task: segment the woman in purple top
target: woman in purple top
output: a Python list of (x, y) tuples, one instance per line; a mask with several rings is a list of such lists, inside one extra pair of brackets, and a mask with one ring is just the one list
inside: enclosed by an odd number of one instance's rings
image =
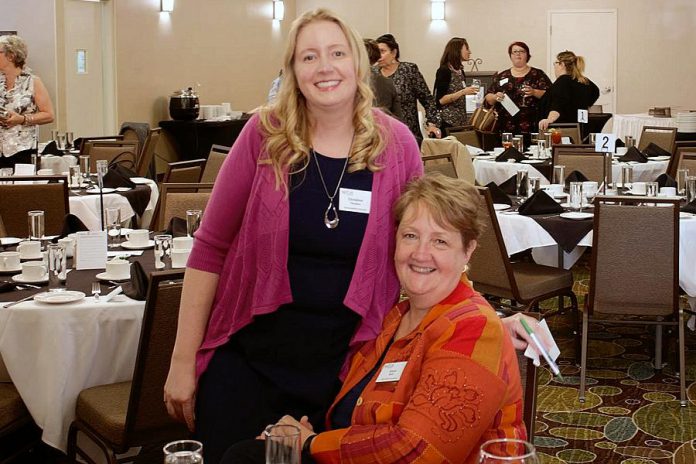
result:
[(164, 394), (169, 413), (187, 424), (204, 443), (206, 463), (217, 463), (228, 445), (257, 435), (262, 428), (284, 414), (307, 415), (319, 424), (339, 387), (339, 374), (350, 348), (379, 334), (383, 315), (398, 299), (399, 284), (391, 261), (394, 253), (394, 221), (390, 209), (408, 181), (423, 172), (417, 144), (406, 126), (372, 107), (367, 58), (359, 34), (330, 12), (320, 9), (303, 14), (292, 25), (284, 58), (283, 79), (277, 100), (249, 120), (222, 167), (194, 244), (185, 277), (176, 342)]

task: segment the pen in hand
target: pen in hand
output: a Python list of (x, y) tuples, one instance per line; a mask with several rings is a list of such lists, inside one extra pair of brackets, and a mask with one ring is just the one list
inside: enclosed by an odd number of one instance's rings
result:
[(551, 369), (554, 375), (558, 377), (562, 382), (563, 377), (558, 366), (551, 358), (547, 351), (542, 344), (536, 335), (532, 330), (525, 320), (522, 318), (520, 321), (525, 330), (532, 340), (540, 353), (544, 358), (547, 362)]

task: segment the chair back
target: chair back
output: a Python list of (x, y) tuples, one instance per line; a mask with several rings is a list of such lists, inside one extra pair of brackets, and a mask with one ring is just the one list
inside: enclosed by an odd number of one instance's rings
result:
[(678, 201), (651, 197), (607, 196), (598, 196), (595, 200), (593, 243), (589, 294), (586, 300), (588, 316), (593, 313), (665, 316), (676, 314), (679, 294), (678, 277), (679, 218)]
[[(455, 177), (467, 181), (473, 185), (475, 182), (475, 173), (471, 156), (465, 146), (454, 137), (449, 136), (442, 139), (425, 139), (421, 145), (421, 152), (425, 170), (435, 170), (451, 177)], [(433, 157), (433, 155), (450, 155), (450, 161), (442, 157)], [(451, 167), (445, 167), (449, 163)]]
[(593, 104), (595, 105), (591, 105), (588, 109), (588, 113), (603, 113), (603, 105)]
[(481, 145), (478, 134), (476, 132), (472, 127), (468, 126), (461, 127), (453, 127), (445, 129), (445, 135), (455, 137), (461, 144), (481, 148), (480, 144)]
[(182, 218), (186, 218), (186, 211), (193, 209), (205, 210), (210, 197), (213, 184), (209, 183), (183, 184), (166, 183), (161, 185), (160, 199), (162, 207), (160, 213), (160, 230), (165, 230), (172, 218), (177, 217)]
[(549, 129), (554, 129), (552, 128), (560, 129), (563, 137), (570, 137), (572, 144), (578, 144), (582, 143), (582, 139), (580, 127), (580, 123), (554, 123), (549, 125)]
[(144, 144), (137, 163), (136, 170), (137, 175), (144, 178), (149, 173), (161, 133), (161, 128), (158, 127), (150, 130)]
[(79, 156), (87, 155), (86, 147), (85, 143), (92, 141), (123, 141), (125, 140), (123, 135), (108, 135), (106, 136), (98, 136), (80, 137), (81, 141), (80, 150)]
[(439, 172), (448, 177), (457, 178), (457, 172), (451, 154), (447, 153), (447, 154), (424, 156), (422, 158), (424, 165), (424, 172), (426, 173)]
[(482, 232), (478, 240), (478, 245), (469, 262), (469, 268), (468, 275), (477, 290), (482, 293), (494, 293), (498, 295), (506, 295), (512, 298), (519, 294), (515, 281), (508, 255), (494, 208), (491, 194), (486, 187), (477, 187), (480, 192)]
[(138, 145), (138, 141), (84, 141), (80, 152), (90, 156), (90, 168), (91, 172), (96, 172), (96, 160), (107, 160), (110, 165), (113, 162), (126, 163), (126, 167), (130, 167), (132, 170), (136, 168)]
[(648, 145), (652, 143), (667, 151), (671, 154), (673, 154), (675, 150), (675, 142), (678, 128), (672, 127), (644, 126), (642, 130), (638, 145), (638, 150), (643, 152)]
[(595, 145), (591, 144), (556, 144), (552, 146), (552, 155), (562, 152), (577, 152), (581, 151), (594, 152), (595, 150)]
[(675, 179), (677, 176), (677, 171), (681, 169), (689, 169), (689, 176), (696, 176), (696, 148), (678, 148), (677, 152), (673, 158), (674, 160), (673, 166), (666, 171)]
[(169, 163), (162, 182), (165, 183), (196, 183), (200, 181), (201, 176), (206, 160), (203, 158), (192, 160), (175, 162)]
[(574, 171), (580, 171), (588, 180), (597, 182), (600, 184), (606, 180), (612, 183), (611, 159), (603, 153), (591, 151), (582, 150), (580, 151), (558, 151), (554, 154), (553, 161), (554, 166), (560, 165), (565, 166), (565, 175), (567, 176)]
[[(29, 236), (27, 212), (34, 210), (41, 210), (45, 211), (44, 222), (44, 229), (45, 235), (57, 235), (61, 233), (65, 216), (69, 213), (68, 188), (67, 178), (63, 176), (14, 176), (3, 178), (6, 182), (17, 181), (22, 183), (8, 183), (0, 184), (0, 216), (3, 222), (7, 236), (23, 238)], [(48, 181), (48, 183), (24, 183), (28, 181)]]
[(171, 419), (162, 400), (163, 390), (168, 373), (171, 356), (176, 336), (179, 308), (183, 283), (184, 270), (170, 270), (151, 273), (134, 372), (125, 425), (125, 443), (144, 443), (172, 437), (172, 431), (181, 430), (181, 436), (187, 436), (184, 426)]
[(696, 140), (690, 140), (686, 141), (675, 141), (675, 150), (673, 155), (669, 161), (667, 173), (674, 178), (676, 178), (678, 167), (679, 161), (683, 153), (691, 154), (696, 153)]
[(212, 145), (209, 155), (205, 164), (205, 167), (201, 176), (200, 182), (214, 183), (223, 163), (227, 156), (231, 148), (226, 146), (218, 145)]

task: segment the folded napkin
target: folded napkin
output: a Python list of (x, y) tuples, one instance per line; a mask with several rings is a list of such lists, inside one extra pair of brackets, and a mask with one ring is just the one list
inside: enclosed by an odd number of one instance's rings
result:
[(658, 188), (667, 187), (674, 187), (676, 188), (678, 186), (676, 180), (669, 175), (669, 174), (664, 173), (660, 175), (654, 180), (658, 183)]
[(172, 235), (172, 237), (183, 237), (188, 235), (187, 226), (187, 221), (179, 217), (172, 217), (169, 223), (167, 229), (162, 233)]
[(643, 152), (646, 156), (650, 157), (663, 156), (670, 156), (671, 158), (671, 153), (667, 151), (655, 144), (651, 142), (644, 150)]
[(117, 188), (122, 187), (133, 188), (137, 185), (130, 180), (131, 177), (136, 177), (136, 173), (119, 163), (114, 163), (110, 165), (108, 170), (103, 179), (103, 186), (109, 188)]
[(43, 155), (52, 155), (61, 156), (64, 154), (57, 147), (57, 145), (55, 141), (50, 141), (44, 148), (42, 152), (40, 153)]
[(512, 201), (510, 197), (497, 185), (493, 182), (489, 182), (485, 187), (489, 189), (493, 202), (499, 204), (505, 204), (512, 205)]
[(502, 153), (495, 158), (495, 161), (500, 161), (498, 162), (506, 161), (510, 159), (514, 159), (519, 162), (525, 159), (525, 155), (521, 153), (514, 147), (510, 147), (502, 152)]
[(553, 214), (561, 214), (564, 210), (560, 205), (543, 190), (539, 190), (530, 197), (519, 207), (518, 212), (521, 215)]
[(696, 214), (696, 200), (692, 200), (692, 201), (680, 209), (680, 211), (689, 213)]
[(616, 139), (615, 147), (625, 147), (625, 144), (623, 140), (619, 138)]
[(636, 147), (629, 147), (625, 155), (621, 156), (618, 160), (621, 162), (636, 161), (634, 162), (645, 163), (648, 161), (648, 157), (640, 152)]
[[(499, 187), (502, 191), (508, 195), (512, 195), (517, 196), (516, 187), (516, 175), (514, 175), (499, 185)], [(526, 181), (521, 187), (520, 195), (526, 195), (527, 189)]]
[(9, 292), (16, 290), (16, 285), (12, 283), (8, 282), (0, 282), (0, 293), (4, 293)]
[(136, 261), (131, 264), (130, 271), (130, 282), (123, 285), (123, 293), (132, 299), (144, 301), (147, 297), (149, 279), (140, 262)]
[(74, 139), (73, 144), (73, 149), (78, 150), (80, 150), (82, 145), (83, 139), (82, 137), (77, 137), (79, 138)]
[(584, 182), (589, 180), (582, 172), (575, 170), (574, 170), (567, 176), (565, 180), (565, 184), (566, 188), (569, 188), (571, 182)]
[(62, 230), (58, 238), (63, 238), (68, 236), (69, 234), (79, 232), (86, 231), (90, 230), (76, 215), (68, 213), (64, 218)]

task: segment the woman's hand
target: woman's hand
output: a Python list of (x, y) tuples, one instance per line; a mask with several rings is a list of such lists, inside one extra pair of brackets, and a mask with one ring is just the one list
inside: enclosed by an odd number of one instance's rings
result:
[(5, 118), (0, 120), (0, 124), (4, 127), (11, 127), (15, 126), (20, 125), (24, 122), (25, 118), (21, 115), (11, 110), (8, 110), (8, 114)]
[(510, 335), (515, 349), (520, 350), (526, 349), (528, 345), (533, 343), (520, 321), (524, 319), (525, 321), (539, 339), (548, 352), (552, 346), (552, 342), (547, 337), (545, 333), (540, 328), (539, 322), (535, 318), (519, 313), (501, 319), (505, 328), (506, 328)]
[(538, 125), (540, 131), (545, 132), (548, 128), (551, 123), (551, 121), (548, 118), (540, 120)]
[(437, 139), (441, 138), (441, 132), (439, 128), (433, 124), (432, 123), (428, 123), (426, 127), (426, 131), (428, 135), (433, 134)]
[(468, 86), (470, 87), (466, 87), (460, 92), (463, 92), (463, 95), (475, 95), (478, 93), (479, 89), (479, 87), (478, 87)]
[(312, 424), (308, 421), (308, 417), (303, 415), (299, 422), (291, 416), (287, 415), (281, 418), (277, 423), (277, 425), (292, 425), (298, 427), (300, 430), (301, 448), (303, 447), (306, 440), (311, 436), (316, 434), (313, 429)]
[(181, 360), (177, 360), (173, 358), (171, 363), (169, 372), (164, 389), (164, 399), (167, 410), (170, 416), (175, 419), (186, 424), (189, 430), (193, 432), (195, 427), (195, 415), (194, 411), (196, 387), (195, 374), (195, 360), (186, 362)]

